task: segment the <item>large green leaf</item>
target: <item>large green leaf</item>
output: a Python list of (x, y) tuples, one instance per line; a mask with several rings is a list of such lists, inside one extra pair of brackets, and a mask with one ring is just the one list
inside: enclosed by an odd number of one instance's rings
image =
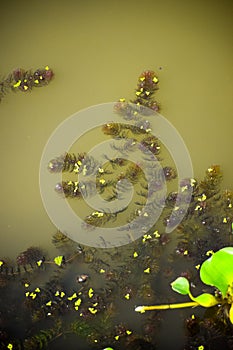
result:
[(181, 294), (186, 295), (190, 293), (189, 281), (184, 277), (178, 277), (176, 280), (171, 283), (171, 286), (173, 290)]
[(233, 247), (226, 247), (221, 249), (215, 253), (208, 259), (202, 264), (200, 271), (200, 278), (205, 284), (217, 287), (221, 292), (224, 298), (225, 297), (228, 289), (228, 286), (232, 285), (233, 281)]

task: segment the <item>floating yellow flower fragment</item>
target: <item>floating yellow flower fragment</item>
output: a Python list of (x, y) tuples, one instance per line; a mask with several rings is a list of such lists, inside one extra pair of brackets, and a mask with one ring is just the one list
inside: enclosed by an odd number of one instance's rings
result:
[(11, 350), (12, 348), (13, 350), (13, 344), (9, 343), (7, 347), (7, 348)]
[(99, 168), (98, 171), (100, 173), (104, 173), (104, 169), (103, 168)]
[(94, 293), (92, 292), (94, 292), (92, 288), (90, 288), (88, 292), (89, 299), (90, 298), (92, 298)]
[(29, 87), (26, 85), (23, 86), (24, 90), (28, 90)]
[(189, 251), (188, 253), (188, 250), (185, 250), (183, 254), (184, 255), (188, 255)]
[(227, 218), (223, 218), (223, 223), (227, 223)]
[(35, 84), (39, 84), (39, 80), (37, 79), (35, 80), (34, 81)]
[(27, 289), (29, 287), (29, 283), (25, 283), (24, 285)]
[(73, 299), (77, 298), (77, 294), (76, 293), (72, 293), (74, 294), (66, 299), (70, 300), (74, 300)]
[(142, 243), (143, 242), (144, 243), (148, 240), (152, 238), (152, 236), (150, 235), (144, 234), (146, 235), (143, 235)]
[(50, 69), (48, 65), (46, 67), (45, 65), (45, 70), (49, 70)]
[(0, 261), (0, 267), (5, 263), (2, 261)]
[(214, 254), (214, 251), (212, 250), (210, 250), (206, 252), (206, 256), (209, 256)]
[(105, 270), (104, 269), (100, 269), (99, 273), (100, 272), (101, 273), (105, 273)]
[(119, 335), (117, 335), (113, 338), (115, 338), (115, 340), (119, 340)]
[(32, 292), (31, 291), (30, 295), (33, 300), (36, 298), (37, 294)]
[(157, 231), (159, 230), (157, 230), (153, 233), (156, 238), (159, 238), (160, 236), (159, 232)]
[(98, 310), (93, 308), (94, 307), (89, 307), (88, 309), (92, 314), (96, 314)]
[(191, 319), (195, 319), (195, 315), (193, 313), (191, 316)]
[(204, 350), (204, 346), (202, 345), (201, 344), (198, 348), (198, 350)]
[(128, 330), (126, 330), (126, 334), (128, 335), (132, 334), (132, 331)]
[(56, 264), (59, 266), (61, 266), (63, 261), (63, 256), (58, 256), (54, 258), (55, 265)]
[(39, 260), (38, 262), (37, 260), (37, 264), (40, 268), (41, 264), (42, 266), (43, 260)]
[(27, 292), (25, 294), (27, 298), (29, 296), (30, 292)]
[(158, 82), (158, 78), (156, 77), (154, 77), (153, 80), (154, 83), (157, 83)]
[(12, 86), (15, 88), (19, 87), (21, 83), (21, 80), (19, 80)]
[(120, 97), (119, 102), (125, 102), (127, 100), (125, 98), (121, 98)]
[(76, 306), (80, 306), (81, 302), (82, 302), (81, 298), (80, 298), (76, 300), (75, 303)]
[(231, 203), (227, 206), (230, 208), (232, 208), (232, 204)]
[(100, 178), (99, 183), (103, 185), (104, 183), (105, 185), (106, 181), (105, 179), (101, 179)]
[(128, 301), (130, 298), (130, 294), (128, 293), (124, 296)]
[(66, 294), (62, 291), (60, 295), (60, 296), (62, 299), (65, 295)]
[(75, 301), (74, 306), (75, 310), (78, 310), (81, 303), (81, 299), (79, 297), (79, 299)]
[(136, 251), (133, 253), (133, 257), (136, 258), (138, 257), (138, 253)]
[(150, 273), (150, 267), (148, 267), (148, 268), (144, 270), (144, 273)]
[(35, 292), (39, 293), (40, 292), (41, 292), (40, 288), (38, 286), (35, 290)]
[(46, 304), (46, 306), (51, 306), (52, 305), (52, 301), (48, 301)]
[(139, 91), (136, 91), (135, 95), (136, 94), (138, 96), (143, 92)]
[(207, 197), (203, 192), (202, 197), (198, 198), (198, 201), (204, 201), (208, 198)]
[(97, 302), (92, 305), (95, 307), (98, 305), (98, 302)]
[(199, 264), (194, 267), (198, 270), (199, 270), (200, 266), (200, 264)]

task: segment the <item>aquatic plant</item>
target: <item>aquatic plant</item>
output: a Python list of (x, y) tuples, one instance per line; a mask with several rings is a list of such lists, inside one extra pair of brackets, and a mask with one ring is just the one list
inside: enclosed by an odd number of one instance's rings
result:
[(34, 71), (30, 70), (25, 70), (21, 68), (14, 69), (12, 73), (11, 73), (4, 79), (0, 83), (0, 102), (6, 94), (10, 91), (14, 92), (19, 91), (24, 92), (31, 91), (33, 87), (42, 87), (47, 85), (52, 79), (54, 75), (53, 70), (48, 66), (43, 67), (45, 68), (40, 68)]
[(200, 270), (200, 277), (203, 283), (216, 287), (215, 295), (208, 293), (203, 293), (196, 297), (191, 294), (189, 280), (185, 277), (179, 277), (170, 284), (173, 290), (183, 295), (188, 295), (192, 301), (186, 303), (150, 306), (139, 306), (134, 310), (142, 313), (148, 310), (169, 309), (198, 306), (209, 307), (217, 305), (221, 306), (224, 310), (230, 321), (233, 325), (233, 268), (232, 270), (233, 262), (233, 247), (225, 247), (216, 252), (217, 253), (212, 252), (212, 256), (202, 263)]

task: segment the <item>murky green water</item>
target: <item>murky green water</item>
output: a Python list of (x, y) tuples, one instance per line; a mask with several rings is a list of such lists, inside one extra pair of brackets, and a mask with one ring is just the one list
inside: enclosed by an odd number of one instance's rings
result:
[[(55, 252), (50, 240), (56, 230), (44, 210), (39, 190), (39, 165), (44, 147), (53, 130), (63, 121), (78, 110), (97, 104), (117, 100), (121, 97), (132, 98), (139, 74), (146, 69), (155, 70), (160, 80), (159, 87), (156, 97), (161, 106), (161, 114), (169, 120), (182, 136), (189, 150), (193, 164), (195, 177), (201, 179), (204, 175), (206, 168), (212, 164), (219, 164), (224, 174), (223, 188), (232, 188), (232, 150), (233, 146), (232, 129), (232, 83), (233, 79), (232, 62), (232, 4), (228, 1), (188, 1), (117, 1), (42, 1), (38, 2), (24, 1), (3, 1), (0, 8), (1, 48), (1, 76), (5, 76), (15, 68), (35, 69), (48, 64), (55, 72), (55, 79), (45, 88), (35, 89), (30, 93), (10, 93), (2, 101), (0, 106), (1, 124), (1, 155), (2, 163), (1, 182), (2, 186), (1, 201), (1, 220), (0, 229), (1, 235), (0, 256), (14, 258), (20, 252), (31, 246), (40, 246), (45, 248), (51, 255)], [(91, 134), (90, 138), (91, 144), (100, 142), (97, 134)], [(173, 320), (169, 318), (163, 320), (172, 326)], [(89, 147), (86, 143), (80, 151), (85, 151)]]

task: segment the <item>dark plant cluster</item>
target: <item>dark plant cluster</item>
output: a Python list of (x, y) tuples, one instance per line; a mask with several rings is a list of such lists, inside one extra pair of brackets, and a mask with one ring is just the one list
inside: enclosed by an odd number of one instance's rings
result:
[(34, 71), (30, 70), (25, 70), (21, 68), (14, 69), (7, 77), (0, 82), (0, 102), (6, 94), (10, 91), (16, 92), (17, 91), (26, 92), (30, 91), (35, 87), (42, 87), (47, 85), (52, 79), (54, 75), (52, 69), (48, 66), (38, 69)]

